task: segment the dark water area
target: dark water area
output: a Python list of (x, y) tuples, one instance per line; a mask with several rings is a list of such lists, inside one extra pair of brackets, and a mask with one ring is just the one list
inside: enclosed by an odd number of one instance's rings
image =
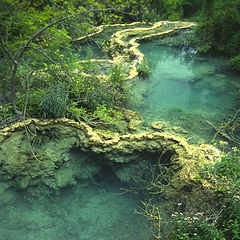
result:
[(140, 107), (134, 110), (139, 111), (147, 125), (154, 121), (164, 121), (173, 126), (178, 126), (186, 130), (189, 134), (194, 142), (209, 142), (213, 136), (213, 130), (207, 122), (224, 121), (227, 117), (236, 112), (239, 106), (239, 97), (237, 92), (236, 83), (240, 83), (240, 75), (232, 71), (227, 64), (227, 60), (223, 57), (196, 53), (195, 49), (187, 48), (179, 48), (159, 45), (157, 41), (141, 43), (140, 48), (148, 60), (152, 73), (148, 78), (137, 82), (134, 87), (135, 94), (142, 99)]
[(121, 185), (115, 180), (109, 179), (99, 185), (86, 181), (80, 181), (75, 186), (66, 188), (60, 191), (58, 195), (40, 195), (37, 197), (30, 196), (26, 191), (19, 192), (12, 190), (7, 190), (0, 198), (1, 207), (0, 208), (0, 239), (3, 240), (95, 240), (122, 240), (124, 239), (133, 240), (137, 239), (142, 240), (150, 239), (152, 235), (146, 218), (134, 213), (134, 211), (140, 203), (140, 197), (136, 195), (128, 193), (119, 195)]

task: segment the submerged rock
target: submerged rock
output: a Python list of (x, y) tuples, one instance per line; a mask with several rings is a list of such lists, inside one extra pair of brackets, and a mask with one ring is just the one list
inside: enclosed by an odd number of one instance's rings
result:
[(165, 130), (163, 129), (166, 128), (166, 123), (161, 121), (154, 121), (156, 122), (152, 122), (151, 125), (152, 128), (157, 130), (161, 131)]

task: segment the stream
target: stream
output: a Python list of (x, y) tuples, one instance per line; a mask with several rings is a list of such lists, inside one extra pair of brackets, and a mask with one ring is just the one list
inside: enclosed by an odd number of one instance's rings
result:
[(154, 121), (164, 121), (167, 125), (182, 127), (180, 132), (191, 138), (191, 143), (208, 142), (212, 139), (214, 132), (208, 122), (224, 121), (236, 112), (239, 105), (236, 85), (234, 84), (239, 82), (240, 77), (237, 73), (233, 72), (227, 64), (227, 60), (224, 57), (206, 54), (200, 54), (191, 48), (179, 48), (160, 45), (157, 39), (154, 41), (141, 43), (140, 48), (146, 57), (148, 61), (152, 74), (146, 79), (141, 80), (136, 83), (134, 87), (134, 91), (138, 99), (142, 99), (140, 106), (134, 110), (138, 110), (147, 125)]
[[(87, 178), (79, 180), (75, 185), (66, 187), (53, 194), (49, 192), (43, 195), (44, 189), (39, 185), (39, 194), (35, 188), (35, 195), (26, 189), (18, 191), (12, 188), (5, 187), (5, 183), (0, 183), (0, 240), (7, 240), (136, 240), (145, 240), (153, 238), (149, 221), (143, 216), (133, 213), (141, 204), (142, 196), (124, 191), (128, 186), (124, 186), (114, 174), (110, 175), (106, 172), (106, 176), (98, 181)], [(136, 82), (133, 89), (136, 99), (140, 99), (138, 107), (133, 109), (139, 111), (146, 124), (150, 125), (152, 121), (163, 121), (170, 129), (175, 127), (175, 133), (187, 137), (191, 143), (208, 142), (212, 139), (214, 132), (208, 122), (224, 121), (236, 112), (239, 102), (235, 82), (239, 82), (239, 75), (230, 70), (224, 57), (196, 53), (194, 49), (189, 48), (185, 49), (160, 45), (157, 41), (142, 43), (140, 48), (148, 60), (152, 73), (147, 79), (141, 79)], [(89, 54), (86, 46), (83, 58)], [(69, 173), (65, 170), (66, 178)], [(93, 52), (98, 51), (96, 47)]]

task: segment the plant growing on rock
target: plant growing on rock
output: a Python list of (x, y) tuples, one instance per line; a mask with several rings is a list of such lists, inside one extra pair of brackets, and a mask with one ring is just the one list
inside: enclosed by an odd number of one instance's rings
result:
[(58, 84), (56, 85), (52, 85), (49, 90), (48, 90), (44, 93), (43, 93), (41, 97), (40, 108), (45, 116), (49, 118), (55, 118), (64, 117), (67, 110), (68, 98), (68, 94), (67, 94), (65, 89), (64, 89), (63, 85)]
[(240, 71), (240, 55), (236, 55), (238, 56), (232, 57), (229, 61), (229, 63), (232, 68), (233, 69), (239, 71)]
[(146, 59), (144, 59), (137, 67), (138, 75), (141, 77), (146, 78), (150, 75), (151, 75), (152, 72), (150, 68), (149, 67), (148, 63)]
[(182, 239), (186, 240), (189, 239), (202, 240), (207, 239), (225, 240), (240, 239), (240, 173), (239, 169), (240, 163), (240, 153), (237, 148), (233, 148), (232, 151), (224, 155), (221, 160), (213, 165), (205, 165), (200, 171), (199, 179), (209, 180), (215, 189), (212, 193), (212, 196), (208, 199), (207, 206), (203, 206), (205, 210), (199, 213), (198, 209), (194, 208), (187, 212), (178, 211), (172, 214), (172, 220), (173, 228), (172, 232), (169, 236), (169, 239)]
[(203, 216), (203, 213), (199, 212), (198, 212), (194, 214), (188, 214), (180, 212), (175, 212), (172, 216), (172, 222), (173, 228), (172, 232), (167, 239), (172, 240), (180, 240), (178, 239), (187, 240), (207, 240), (211, 239), (216, 240), (224, 240), (223, 234), (217, 228), (216, 223), (209, 218), (210, 217)]

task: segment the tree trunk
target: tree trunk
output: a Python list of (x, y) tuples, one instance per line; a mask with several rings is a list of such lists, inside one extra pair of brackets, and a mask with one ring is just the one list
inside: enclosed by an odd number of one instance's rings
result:
[(18, 64), (16, 63), (14, 64), (13, 65), (13, 70), (11, 76), (11, 95), (12, 105), (14, 112), (18, 114), (19, 112), (18, 110), (17, 112), (16, 105), (16, 96), (15, 81), (16, 73), (18, 68)]

